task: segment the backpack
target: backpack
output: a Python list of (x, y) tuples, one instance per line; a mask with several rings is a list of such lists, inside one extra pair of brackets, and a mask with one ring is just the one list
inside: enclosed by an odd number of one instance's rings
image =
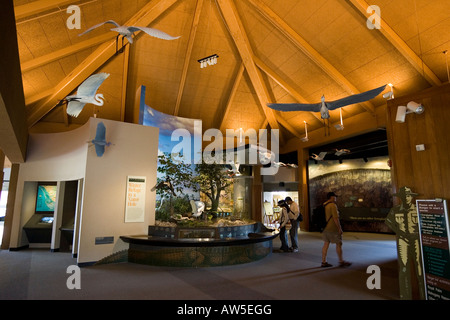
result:
[(327, 220), (326, 221), (325, 207), (326, 205), (321, 204), (313, 210), (312, 218), (312, 222), (315, 227), (321, 232), (324, 230), (328, 222), (331, 218)]

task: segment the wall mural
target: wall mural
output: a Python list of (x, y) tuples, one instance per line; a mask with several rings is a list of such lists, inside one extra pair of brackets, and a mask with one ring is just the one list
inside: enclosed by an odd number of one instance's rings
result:
[(209, 192), (208, 186), (195, 186), (199, 174), (218, 176), (216, 170), (227, 172), (226, 168), (218, 168), (202, 165), (200, 170), (197, 164), (201, 163), (202, 139), (202, 120), (192, 119), (169, 115), (158, 111), (145, 104), (145, 86), (140, 87), (140, 110), (139, 123), (143, 125), (157, 127), (159, 128), (157, 184), (151, 189), (157, 193), (156, 220), (170, 220), (174, 215), (197, 214), (197, 206), (190, 203), (193, 201), (198, 204), (200, 200), (206, 204), (206, 210), (212, 209), (218, 212), (229, 212), (233, 210), (233, 184), (228, 178), (227, 174), (223, 174), (221, 182), (226, 183), (225, 190), (219, 194), (218, 198), (214, 194), (212, 202), (208, 197)]
[[(320, 204), (326, 201), (326, 196), (327, 192), (332, 191), (339, 195), (337, 202), (340, 212), (341, 221), (344, 231), (362, 231), (371, 232), (392, 233), (392, 231), (386, 226), (384, 222), (389, 211), (393, 204), (390, 170), (383, 165), (363, 163), (363, 159), (359, 160), (346, 160), (346, 166), (338, 166), (332, 161), (315, 164), (313, 160), (309, 162), (309, 170), (310, 174), (309, 187), (309, 197), (311, 211)], [(377, 163), (387, 163), (387, 157), (385, 162), (384, 159), (377, 159)]]

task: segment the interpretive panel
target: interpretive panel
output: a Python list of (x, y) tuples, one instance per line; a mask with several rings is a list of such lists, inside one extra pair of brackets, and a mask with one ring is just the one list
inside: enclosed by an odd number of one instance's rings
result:
[(125, 213), (125, 222), (144, 222), (145, 204), (146, 177), (132, 176), (128, 176), (127, 179), (126, 210)]
[(446, 200), (416, 200), (419, 219), (419, 225), (424, 273), (426, 288), (426, 298), (429, 300), (446, 300), (450, 299), (450, 249), (448, 235), (449, 237), (449, 225)]

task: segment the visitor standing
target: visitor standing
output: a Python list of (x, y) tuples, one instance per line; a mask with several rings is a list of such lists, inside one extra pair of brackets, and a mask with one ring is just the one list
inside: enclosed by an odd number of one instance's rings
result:
[(343, 259), (342, 242), (342, 236), (343, 232), (340, 224), (339, 217), (339, 212), (338, 208), (336, 204), (337, 199), (337, 195), (333, 192), (329, 192), (327, 195), (327, 200), (324, 204), (325, 208), (325, 215), (327, 223), (323, 231), (322, 235), (324, 243), (322, 250), (322, 267), (331, 267), (332, 265), (327, 262), (327, 252), (331, 242), (332, 243), (336, 244), (336, 251), (338, 256), (339, 262), (339, 266), (344, 267), (352, 265)]
[(284, 252), (288, 252), (289, 250), (287, 234), (287, 230), (285, 230), (289, 227), (290, 223), (288, 212), (289, 207), (284, 200), (280, 200), (279, 202), (278, 200), (278, 205), (281, 209), (279, 221), (279, 234), (281, 243), (281, 247), (280, 250)]
[(299, 217), (300, 213), (299, 207), (297, 203), (293, 201), (291, 197), (287, 197), (286, 196), (285, 201), (289, 206), (289, 211), (288, 213), (291, 224), (291, 228), (289, 231), (289, 233), (291, 241), (291, 245), (290, 250), (294, 252), (298, 252), (298, 235), (299, 221), (297, 218)]

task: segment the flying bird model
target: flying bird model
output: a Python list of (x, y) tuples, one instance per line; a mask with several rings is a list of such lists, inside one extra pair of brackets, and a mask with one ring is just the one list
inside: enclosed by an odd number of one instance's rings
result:
[(76, 95), (67, 96), (64, 100), (68, 101), (67, 110), (67, 114), (73, 117), (77, 117), (83, 109), (85, 105), (89, 103), (94, 105), (101, 106), (104, 104), (104, 98), (103, 94), (96, 94), (98, 89), (105, 79), (109, 77), (109, 74), (105, 73), (100, 73), (91, 76), (82, 83), (78, 88)]
[(326, 156), (327, 152), (320, 152), (319, 155), (312, 153), (314, 154), (310, 157), (313, 159), (317, 161), (321, 161), (324, 160), (325, 156)]
[(323, 95), (320, 103), (311, 104), (291, 103), (284, 104), (282, 103), (269, 103), (267, 106), (275, 110), (282, 111), (299, 111), (320, 112), (322, 119), (330, 119), (329, 111), (349, 105), (364, 102), (372, 99), (382, 92), (385, 89), (386, 85), (381, 86), (381, 87), (374, 89), (361, 93), (349, 96), (338, 100), (332, 101), (325, 101), (325, 97)]
[(97, 126), (96, 134), (95, 138), (91, 141), (95, 147), (96, 153), (98, 157), (102, 157), (105, 151), (105, 147), (111, 145), (112, 143), (106, 141), (106, 128), (103, 122), (99, 122)]
[(340, 156), (347, 153), (350, 153), (350, 150), (346, 149), (339, 149), (341, 150), (336, 149), (336, 153), (335, 154), (336, 156)]
[(116, 47), (117, 45), (117, 40), (119, 36), (123, 36), (127, 39), (129, 43), (133, 43), (133, 34), (138, 31), (142, 31), (151, 36), (157, 38), (165, 40), (174, 40), (179, 38), (181, 36), (175, 37), (171, 36), (164, 32), (157, 29), (147, 27), (127, 26), (122, 26), (112, 20), (109, 20), (98, 24), (91, 27), (79, 35), (79, 37), (105, 24), (111, 24), (116, 27), (110, 30), (118, 33), (116, 40)]
[(169, 192), (174, 196), (176, 197), (177, 196), (175, 192), (172, 184), (170, 180), (170, 179), (167, 178), (165, 181), (161, 181), (154, 186), (151, 190), (152, 192), (158, 189), (164, 190)]

